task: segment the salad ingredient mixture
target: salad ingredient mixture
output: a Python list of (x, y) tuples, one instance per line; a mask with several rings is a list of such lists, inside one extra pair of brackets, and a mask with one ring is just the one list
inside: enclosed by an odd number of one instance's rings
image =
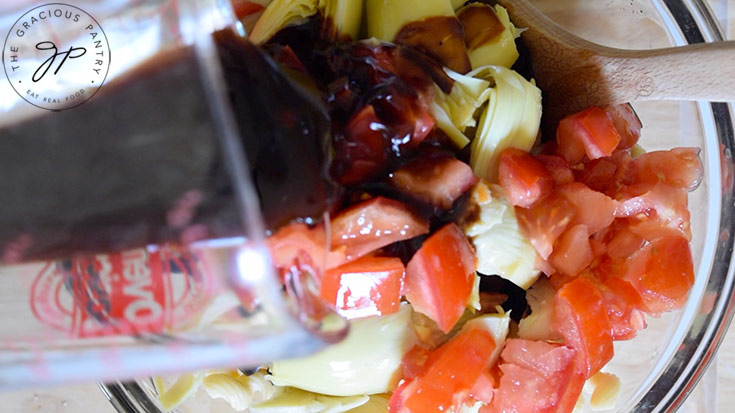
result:
[[(480, 2), (377, 0), (296, 0), (273, 0), (259, 17), (249, 37), (277, 63), (272, 68), (316, 93), (329, 114), (331, 134), (324, 147), (325, 215), (292, 220), (272, 230), (267, 242), (287, 292), (293, 280), (350, 321), (351, 331), (344, 341), (308, 358), (275, 362), (250, 376), (229, 371), (228, 388), (251, 392), (244, 395), (209, 387), (209, 393), (241, 409), (247, 399), (250, 411), (273, 412), (299, 406), (309, 411), (402, 412), (572, 412), (586, 383), (595, 389), (588, 403), (598, 406), (614, 404), (618, 378), (601, 371), (614, 355), (614, 341), (632, 339), (645, 325), (645, 318), (683, 307), (694, 280), (687, 196), (702, 181), (702, 165), (695, 147), (645, 153), (637, 144), (643, 126), (630, 106), (592, 107), (562, 119), (554, 136), (539, 140), (541, 93), (534, 83), (512, 68), (519, 55), (515, 40), (521, 32), (513, 26), (505, 9)], [(255, 392), (245, 385), (251, 377), (262, 378), (276, 390)]]

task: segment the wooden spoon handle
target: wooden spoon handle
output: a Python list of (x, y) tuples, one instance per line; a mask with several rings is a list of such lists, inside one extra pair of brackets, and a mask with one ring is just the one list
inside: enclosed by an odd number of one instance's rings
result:
[(629, 50), (605, 49), (599, 57), (600, 79), (607, 83), (604, 89), (611, 93), (610, 100), (617, 102), (663, 99), (722, 101), (735, 101), (735, 41), (706, 43), (670, 48), (647, 50)]

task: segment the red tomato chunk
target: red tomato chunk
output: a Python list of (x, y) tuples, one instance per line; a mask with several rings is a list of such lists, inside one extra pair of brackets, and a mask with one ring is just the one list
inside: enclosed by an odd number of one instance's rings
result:
[(557, 141), (559, 153), (571, 164), (575, 164), (580, 161), (585, 154), (588, 159), (595, 159), (611, 155), (621, 140), (620, 135), (604, 109), (597, 107), (591, 107), (580, 112), (569, 116), (562, 120), (557, 131)]
[(499, 173), (499, 182), (504, 189), (508, 199), (513, 205), (523, 207), (529, 207), (534, 203), (547, 195), (551, 190), (554, 184), (554, 180), (549, 172), (542, 163), (526, 152), (515, 148), (509, 147), (501, 155), (498, 173)]
[(580, 224), (567, 229), (556, 242), (553, 252), (549, 258), (550, 264), (557, 270), (564, 274), (573, 276), (578, 274), (591, 263), (593, 258), (589, 238), (589, 230), (586, 225)]
[(327, 271), (321, 282), (321, 296), (329, 303), (337, 307), (338, 312), (346, 318), (352, 318), (387, 315), (398, 311), (405, 272), (404, 266), (399, 258), (373, 257), (368, 256)]
[(488, 411), (533, 413), (550, 412), (570, 412), (581, 393), (584, 377), (578, 370), (575, 360), (575, 350), (559, 345), (521, 339), (509, 339), (506, 344), (501, 355), (500, 369), (503, 374), (491, 407)]
[(681, 308), (685, 303), (690, 289), (694, 282), (694, 277), (692, 257), (687, 239), (674, 235), (654, 240), (632, 256), (628, 265), (628, 270), (624, 277), (639, 293), (646, 307), (651, 313), (656, 314)]
[(515, 212), (521, 229), (542, 259), (547, 259), (553, 251), (554, 243), (572, 221), (576, 212), (570, 202), (560, 194), (552, 193), (551, 196), (527, 209), (525, 208), (516, 208)]
[(601, 293), (594, 283), (585, 277), (578, 277), (563, 285), (554, 298), (553, 305), (554, 310), (552, 328), (560, 333), (564, 338), (565, 344), (577, 350), (583, 363), (583, 371), (586, 378), (590, 377), (601, 369), (613, 357), (613, 343), (610, 324), (604, 299)]
[(452, 409), (457, 409), (469, 399), (471, 393), (476, 387), (477, 382), (487, 380), (483, 375), (489, 369), (488, 362), (495, 348), (495, 343), (490, 333), (483, 329), (474, 327), (460, 333), (436, 350), (429, 352), (419, 374), (413, 378), (408, 380), (394, 392), (390, 400), (389, 411), (399, 413), (435, 412), (448, 411)]
[(412, 238), (429, 232), (429, 226), (427, 221), (417, 216), (403, 203), (383, 197), (377, 197), (351, 207), (342, 211), (331, 220), (331, 249), (337, 249), (344, 246), (347, 260), (353, 260), (392, 243)]
[(302, 223), (292, 223), (280, 229), (266, 240), (266, 244), (269, 249), (275, 268), (284, 269), (292, 265), (301, 256), (307, 256), (321, 275), (325, 269), (341, 265), (345, 260), (344, 252), (339, 251), (327, 251), (327, 244), (326, 235), (323, 226), (311, 228)]
[(443, 156), (421, 157), (405, 165), (391, 175), (389, 180), (392, 185), (411, 196), (425, 202), (444, 209), (449, 209), (456, 199), (472, 187), (478, 180), (469, 165), (453, 157)]
[(449, 223), (428, 238), (408, 263), (406, 273), (405, 295), (416, 311), (425, 314), (435, 321), (444, 332), (449, 332), (465, 310), (474, 285), (476, 266), (476, 260), (473, 248), (465, 236), (456, 224)]

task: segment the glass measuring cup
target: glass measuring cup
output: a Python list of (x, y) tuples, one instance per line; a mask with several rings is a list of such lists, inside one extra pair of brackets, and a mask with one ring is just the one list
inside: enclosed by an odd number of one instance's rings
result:
[[(263, 187), (274, 180), (252, 182), (248, 160), (261, 146), (249, 147), (257, 130), (247, 130), (253, 117), (235, 116), (243, 107), (234, 108), (221, 57), (223, 49), (210, 34), (223, 28), (241, 32), (228, 2), (209, 0), (173, 1), (126, 2), (114, 1), (77, 2), (72, 5), (93, 17), (109, 41), (110, 65), (104, 86), (85, 85), (94, 96), (85, 104), (54, 112), (28, 105), (25, 98), (3, 83), (3, 111), (0, 117), (0, 144), (4, 167), (0, 184), (0, 241), (3, 265), (0, 273), (0, 388), (129, 377), (218, 366), (256, 366), (266, 361), (313, 352), (344, 334), (345, 325), (337, 317), (314, 321), (302, 315), (299, 305), (305, 294), (297, 280), (290, 280), (285, 294), (273, 273), (263, 240), (265, 230), (290, 209), (261, 208)], [(1, 22), (5, 31), (29, 10), (56, 10), (36, 3), (14, 2), (3, 6)], [(271, 91), (303, 96), (297, 86), (286, 83), (276, 86), (265, 84), (260, 93)], [(59, 46), (71, 31), (49, 27)], [(289, 133), (282, 127), (267, 135), (279, 140)], [(318, 110), (302, 104), (298, 106), (318, 120)], [(43, 56), (28, 53), (30, 63), (43, 62)], [(303, 134), (315, 133), (316, 129), (306, 127)], [(261, 59), (253, 49), (250, 58)], [(51, 84), (63, 90), (65, 83)]]

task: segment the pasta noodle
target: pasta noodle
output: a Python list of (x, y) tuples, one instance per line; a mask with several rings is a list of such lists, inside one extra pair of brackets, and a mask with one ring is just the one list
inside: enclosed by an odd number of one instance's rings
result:
[(193, 395), (197, 391), (201, 384), (204, 377), (204, 373), (193, 373), (180, 375), (171, 387), (166, 388), (162, 379), (158, 378), (153, 379), (159, 393), (158, 400), (162, 409), (166, 411), (174, 409)]

